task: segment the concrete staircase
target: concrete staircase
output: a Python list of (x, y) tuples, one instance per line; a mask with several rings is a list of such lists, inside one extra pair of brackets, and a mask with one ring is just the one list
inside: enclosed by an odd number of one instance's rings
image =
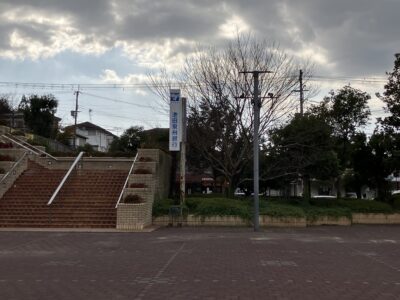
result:
[(70, 177), (51, 206), (47, 206), (48, 201), (65, 174), (66, 170), (47, 169), (29, 160), (27, 170), (15, 181), (13, 185), (0, 200), (0, 227), (70, 227), (93, 228), (116, 228), (116, 213), (115, 206), (127, 175), (127, 171), (119, 170), (76, 170)]
[(64, 175), (65, 171), (61, 170), (48, 170), (34, 163), (29, 161), (27, 170), (23, 172), (21, 176), (16, 180), (12, 186), (4, 195), (0, 200), (0, 227), (49, 227), (47, 200), (49, 199)]

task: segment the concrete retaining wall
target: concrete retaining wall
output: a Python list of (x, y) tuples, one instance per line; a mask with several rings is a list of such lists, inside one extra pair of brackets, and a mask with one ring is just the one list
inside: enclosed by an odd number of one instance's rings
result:
[(346, 217), (342, 217), (336, 218), (327, 216), (323, 216), (311, 221), (307, 221), (307, 226), (311, 226), (330, 225), (348, 226), (352, 225), (352, 220)]
[[(301, 227), (326, 225), (349, 226), (353, 224), (400, 224), (400, 213), (392, 214), (364, 214), (354, 213), (352, 219), (352, 220), (346, 217), (341, 217), (337, 218), (325, 216), (312, 221), (307, 221), (306, 218), (280, 217), (260, 216), (259, 221), (261, 227)], [(250, 226), (251, 222), (243, 219), (237, 216), (215, 216), (205, 217), (190, 215), (181, 220), (177, 219), (174, 219), (174, 225), (180, 220), (184, 226)], [(165, 216), (153, 217), (153, 225), (166, 226), (171, 222), (171, 218), (167, 215)]]
[(400, 213), (390, 214), (370, 214), (358, 213), (354, 213), (352, 217), (352, 223), (355, 224), (400, 224)]

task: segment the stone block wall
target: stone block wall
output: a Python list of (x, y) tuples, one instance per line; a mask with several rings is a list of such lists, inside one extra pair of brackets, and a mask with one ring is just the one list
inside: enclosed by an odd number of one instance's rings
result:
[[(154, 201), (168, 193), (169, 186), (165, 183), (169, 183), (170, 160), (168, 156), (159, 150), (153, 149), (139, 149), (137, 160), (133, 166), (133, 170), (129, 177), (128, 183), (123, 192), (123, 198), (127, 195), (137, 195), (143, 199), (144, 203), (134, 204), (122, 203), (118, 204), (117, 211), (117, 229), (126, 230), (137, 230), (141, 229), (152, 224), (152, 209)], [(139, 169), (145, 169), (150, 170), (153, 174), (135, 174), (135, 170)], [(130, 188), (131, 183), (145, 184), (146, 188)], [(153, 161), (141, 161), (141, 158), (149, 158)], [(164, 174), (168, 174), (168, 178), (163, 178)]]
[(130, 204), (120, 203), (117, 208), (117, 229), (124, 230), (140, 230), (151, 224), (152, 218), (151, 220), (152, 208), (152, 202), (148, 202), (139, 204)]
[(390, 214), (381, 214), (383, 213), (377, 214), (355, 213), (353, 213), (352, 219), (352, 223), (355, 224), (400, 224), (400, 213)]
[(307, 221), (307, 226), (311, 226), (330, 225), (349, 226), (353, 223), (352, 222), (350, 218), (345, 217), (341, 217), (335, 218), (327, 216), (323, 216), (311, 221)]

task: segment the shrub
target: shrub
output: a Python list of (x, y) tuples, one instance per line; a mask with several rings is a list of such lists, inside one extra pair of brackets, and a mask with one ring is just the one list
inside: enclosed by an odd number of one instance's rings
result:
[(338, 199), (323, 199), (311, 198), (309, 201), (310, 204), (314, 206), (323, 207), (334, 207), (338, 205)]
[(393, 208), (398, 211), (400, 210), (400, 194), (396, 195), (393, 195), (392, 198)]
[(13, 161), (13, 158), (12, 157), (8, 155), (4, 155), (0, 154), (0, 161)]
[(147, 188), (147, 185), (143, 183), (132, 183), (128, 186), (131, 188)]
[(161, 200), (158, 200), (154, 201), (153, 206), (153, 216), (157, 217), (158, 216), (168, 215), (169, 214), (169, 210), (172, 205), (174, 205), (174, 200), (170, 199), (165, 199)]
[(153, 159), (149, 157), (140, 157), (139, 160), (139, 162), (153, 162)]
[(25, 136), (25, 133), (21, 130), (16, 130), (12, 132), (12, 135), (17, 136)]
[(187, 199), (186, 204), (189, 210), (189, 212), (199, 216), (239, 216), (244, 219), (251, 219), (251, 213), (249, 205), (245, 202), (238, 200), (226, 198), (203, 198), (205, 199), (197, 198), (190, 198), (192, 199)]
[(274, 201), (273, 202), (267, 201), (260, 201), (260, 215), (267, 215), (273, 217), (296, 217), (298, 218), (305, 217), (305, 214), (302, 208), (287, 204)]
[(0, 168), (0, 174), (5, 174), (6, 172), (4, 168)]
[(349, 208), (352, 212), (365, 213), (390, 213), (392, 212), (392, 208), (389, 204), (377, 201), (371, 200), (352, 199), (346, 200), (341, 200), (343, 199), (339, 200), (338, 201), (338, 205)]
[(332, 218), (337, 219), (341, 217), (345, 217), (351, 219), (352, 217), (351, 211), (349, 208), (333, 207), (311, 207), (311, 206), (306, 209), (305, 210), (306, 216), (308, 221), (314, 221), (318, 219), (320, 217), (324, 217), (326, 216)]
[(224, 198), (225, 196), (224, 194), (220, 193), (203, 194), (201, 193), (193, 193), (189, 195), (186, 195), (186, 198), (218, 198)]
[(132, 173), (137, 174), (152, 174), (152, 172), (150, 170), (146, 169), (137, 169)]
[(13, 144), (11, 143), (0, 142), (0, 148), (2, 149), (13, 148)]
[(124, 199), (123, 203), (132, 204), (136, 204), (143, 203), (145, 202), (143, 198), (138, 195), (128, 195), (124, 197)]

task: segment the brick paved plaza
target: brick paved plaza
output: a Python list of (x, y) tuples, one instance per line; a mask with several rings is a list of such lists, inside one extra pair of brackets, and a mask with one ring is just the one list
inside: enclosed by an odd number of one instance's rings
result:
[(0, 299), (300, 299), (400, 299), (400, 226), (353, 226), (349, 227), (319, 227), (299, 229), (270, 229), (256, 234), (247, 228), (184, 228), (162, 229), (149, 233), (127, 233), (105, 232), (101, 233), (67, 232), (0, 232)]

